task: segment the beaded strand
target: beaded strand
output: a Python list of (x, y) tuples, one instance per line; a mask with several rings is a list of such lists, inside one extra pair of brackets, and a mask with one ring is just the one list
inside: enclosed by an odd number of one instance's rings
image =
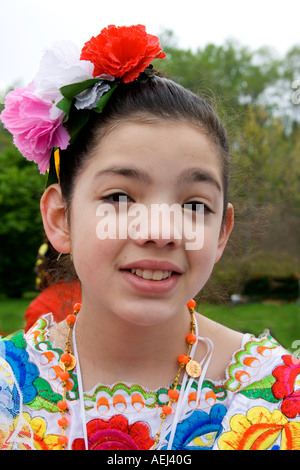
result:
[(63, 398), (59, 401), (57, 405), (60, 410), (61, 414), (61, 418), (58, 420), (58, 424), (61, 428), (62, 432), (60, 437), (58, 438), (58, 442), (62, 449), (66, 448), (68, 443), (68, 439), (65, 433), (68, 425), (68, 419), (65, 415), (68, 411), (68, 405), (66, 400), (68, 381), (70, 377), (70, 372), (75, 368), (76, 364), (76, 357), (72, 354), (71, 345), (71, 335), (76, 319), (81, 307), (81, 303), (76, 303), (73, 307), (73, 314), (71, 314), (66, 317), (66, 321), (68, 326), (68, 332), (66, 342), (65, 350), (60, 359), (59, 363), (61, 370), (58, 375), (61, 380), (63, 391)]
[(199, 363), (191, 359), (190, 354), (192, 347), (197, 341), (197, 337), (195, 333), (196, 328), (194, 314), (194, 310), (196, 303), (192, 298), (187, 304), (187, 306), (191, 315), (191, 333), (187, 334), (186, 340), (188, 344), (188, 348), (186, 354), (178, 356), (178, 361), (180, 364), (177, 374), (174, 379), (172, 388), (169, 389), (168, 394), (169, 399), (168, 403), (162, 406), (162, 413), (160, 414), (161, 422), (160, 426), (155, 438), (155, 441), (152, 447), (152, 451), (159, 443), (160, 437), (163, 425), (167, 416), (171, 414), (173, 410), (172, 406), (174, 402), (178, 401), (179, 397), (179, 393), (177, 389), (178, 384), (180, 375), (185, 366), (187, 372), (189, 376), (195, 378), (200, 376), (202, 371), (201, 367)]

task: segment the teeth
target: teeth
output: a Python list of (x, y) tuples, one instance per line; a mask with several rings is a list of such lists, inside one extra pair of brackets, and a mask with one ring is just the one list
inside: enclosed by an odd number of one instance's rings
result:
[(149, 280), (154, 280), (158, 281), (164, 279), (166, 279), (171, 276), (172, 272), (173, 271), (151, 270), (147, 269), (143, 270), (138, 268), (134, 268), (130, 270), (131, 272), (139, 277)]

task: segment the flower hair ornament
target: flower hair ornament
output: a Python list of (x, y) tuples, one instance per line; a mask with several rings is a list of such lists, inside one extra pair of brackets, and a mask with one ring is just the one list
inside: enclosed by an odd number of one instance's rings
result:
[(47, 186), (53, 183), (59, 182), (59, 150), (64, 150), (75, 141), (81, 130), (89, 120), (90, 112), (101, 113), (119, 82), (128, 83), (137, 79), (140, 73), (146, 70), (154, 59), (162, 59), (166, 57), (156, 36), (147, 33), (145, 26), (141, 25), (119, 27), (111, 25), (102, 30), (99, 35), (90, 39), (80, 51), (73, 43), (66, 41), (55, 43), (51, 49), (46, 50), (40, 64), (39, 72), (27, 87), (21, 88), (17, 87), (6, 96), (5, 107), (0, 117), (7, 130), (13, 135), (14, 143), (24, 157), (37, 163), (41, 174), (48, 172)]

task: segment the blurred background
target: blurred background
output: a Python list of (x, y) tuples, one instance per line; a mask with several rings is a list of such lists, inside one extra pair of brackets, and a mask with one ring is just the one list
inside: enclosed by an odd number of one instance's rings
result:
[[(146, 25), (148, 32), (158, 35), (168, 57), (156, 65), (171, 78), (207, 98), (218, 111), (227, 128), (232, 148), (232, 175), (230, 197), (235, 209), (235, 227), (227, 250), (215, 268), (212, 278), (198, 297), (198, 311), (229, 326), (258, 335), (267, 327), (276, 339), (296, 354), (300, 338), (300, 296), (299, 292), (300, 248), (300, 71), (299, 1), (287, 0), (283, 3), (253, 0), (250, 5), (236, 0), (203, 2), (198, 0), (182, 2), (165, 0), (148, 2), (126, 1), (103, 2), (88, 0), (81, 2), (52, 0), (51, 4), (34, 0), (11, 0), (0, 5), (1, 20), (0, 37), (2, 46), (0, 52), (0, 112), (3, 107), (6, 93), (16, 85), (26, 86), (35, 75), (44, 49), (57, 40), (70, 39), (80, 47), (107, 24), (128, 25), (141, 23)], [(38, 250), (43, 241), (43, 230), (39, 209), (39, 201), (45, 186), (45, 178), (39, 174), (35, 165), (24, 160), (12, 144), (11, 135), (0, 125), (0, 330), (5, 335), (24, 326), (26, 308), (38, 294), (35, 267)]]

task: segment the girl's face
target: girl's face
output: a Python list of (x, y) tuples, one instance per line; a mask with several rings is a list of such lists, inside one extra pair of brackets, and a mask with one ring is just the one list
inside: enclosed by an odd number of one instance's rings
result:
[[(127, 321), (139, 325), (154, 325), (167, 320), (184, 308), (186, 304), (206, 283), (225, 246), (233, 224), (232, 209), (229, 205), (226, 226), (221, 230), (223, 207), (223, 195), (220, 159), (216, 148), (200, 130), (183, 123), (157, 122), (148, 124), (128, 122), (117, 126), (106, 135), (76, 181), (70, 213), (70, 238), (74, 264), (82, 286), (83, 304), (106, 313), (110, 312)], [(170, 207), (181, 209), (181, 217), (168, 216)], [(196, 245), (187, 245), (197, 227), (198, 241)], [(164, 216), (157, 218), (155, 210), (159, 207), (165, 209)], [(183, 220), (190, 221), (189, 230), (179, 225)], [(199, 235), (203, 232), (204, 236), (203, 247)], [(188, 209), (183, 210), (184, 204), (189, 204)], [(204, 217), (200, 216), (204, 206)], [(124, 231), (125, 226), (131, 230)]]

